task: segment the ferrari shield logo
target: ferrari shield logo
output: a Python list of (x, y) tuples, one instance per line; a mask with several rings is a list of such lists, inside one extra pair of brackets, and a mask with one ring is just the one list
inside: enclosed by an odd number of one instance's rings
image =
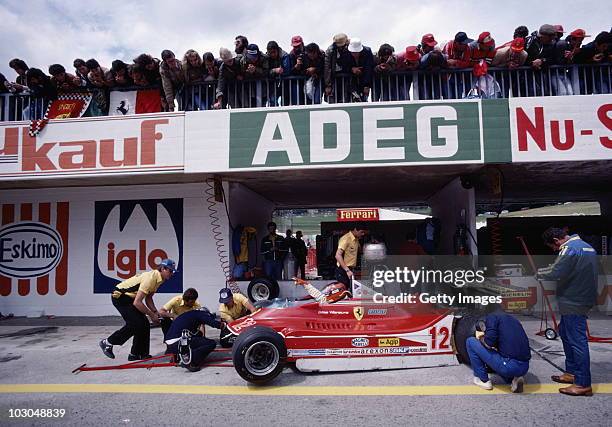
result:
[(364, 314), (364, 310), (363, 307), (359, 306), (360, 307), (354, 307), (353, 309), (353, 313), (357, 321), (359, 321), (363, 318)]

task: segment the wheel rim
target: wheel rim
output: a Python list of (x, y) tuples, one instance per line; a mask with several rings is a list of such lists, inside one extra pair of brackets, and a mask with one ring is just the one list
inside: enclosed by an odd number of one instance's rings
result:
[(256, 301), (263, 300), (268, 300), (270, 295), (270, 291), (267, 285), (262, 283), (255, 283), (252, 289), (253, 296)]
[(267, 341), (261, 341), (250, 345), (245, 353), (244, 359), (246, 368), (252, 375), (263, 376), (269, 374), (277, 367), (280, 359), (279, 351), (275, 345)]

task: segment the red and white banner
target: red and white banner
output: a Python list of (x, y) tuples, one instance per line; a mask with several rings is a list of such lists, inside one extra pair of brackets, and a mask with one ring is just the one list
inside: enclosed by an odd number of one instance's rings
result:
[(569, 96), (526, 98), (511, 98), (509, 102), (512, 152), (512, 162), (519, 162), (606, 160), (612, 159), (612, 95), (589, 95), (587, 96)]
[(182, 171), (184, 163), (184, 116), (180, 114), (166, 114), (151, 116), (133, 116), (122, 118), (91, 118), (51, 121), (43, 133), (31, 137), (28, 127), (0, 123), (0, 180), (92, 174), (124, 174), (136, 171)]
[(161, 112), (161, 98), (159, 89), (148, 89), (150, 90), (128, 91), (110, 91), (110, 101), (109, 116), (122, 116), (136, 114)]

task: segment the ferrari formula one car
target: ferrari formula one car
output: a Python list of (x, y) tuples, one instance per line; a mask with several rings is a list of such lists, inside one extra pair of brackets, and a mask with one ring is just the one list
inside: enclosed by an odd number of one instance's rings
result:
[(313, 301), (293, 301), (276, 299), (265, 303), (254, 313), (228, 324), (221, 342), (233, 341), (233, 361), (236, 370), (241, 377), (250, 383), (261, 384), (271, 381), (289, 364), (293, 364), (296, 370), (303, 372), (347, 371), (394, 369), (456, 365), (461, 361), (469, 361), (465, 345), (466, 338), (473, 334), (478, 317), (473, 315), (456, 318), (450, 310), (441, 309), (432, 311), (432, 307), (421, 304), (385, 304), (375, 303), (371, 300), (347, 299), (333, 303), (321, 303)]

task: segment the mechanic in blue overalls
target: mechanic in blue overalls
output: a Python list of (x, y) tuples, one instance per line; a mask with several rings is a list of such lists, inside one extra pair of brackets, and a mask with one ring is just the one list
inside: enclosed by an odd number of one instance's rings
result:
[(503, 378), (506, 383), (511, 383), (511, 390), (514, 394), (523, 392), (524, 376), (529, 368), (529, 361), (531, 357), (528, 338), (521, 324), (517, 319), (499, 308), (486, 316), (483, 330), (477, 330), (474, 337), (469, 337), (466, 342), (467, 351), (474, 374), (473, 383), (486, 390), (492, 390), (493, 386), (488, 376), (487, 365)]
[(214, 315), (204, 308), (203, 309), (188, 311), (178, 316), (172, 323), (166, 335), (166, 343), (168, 347), (167, 353), (173, 353), (178, 356), (181, 362), (181, 366), (192, 372), (196, 372), (200, 370), (200, 366), (207, 356), (213, 351), (217, 343), (213, 340), (205, 337), (205, 324), (214, 328), (221, 329), (223, 325)]
[(556, 293), (561, 319), (559, 326), (559, 334), (561, 338), (566, 358), (566, 372), (561, 375), (555, 375), (551, 377), (553, 381), (571, 385), (560, 389), (560, 393), (576, 396), (592, 396), (590, 365), (590, 358), (587, 333), (587, 314), (596, 303), (597, 293), (598, 270), (597, 255), (595, 249), (585, 242), (577, 235), (568, 236), (563, 229), (551, 227), (544, 232), (542, 237), (546, 245), (560, 254), (549, 268), (538, 270), (537, 279), (558, 281)]

